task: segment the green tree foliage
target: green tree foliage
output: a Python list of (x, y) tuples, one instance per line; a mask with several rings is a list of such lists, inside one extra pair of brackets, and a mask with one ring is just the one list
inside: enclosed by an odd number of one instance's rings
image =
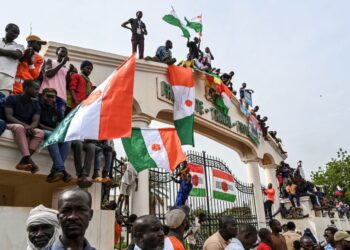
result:
[[(326, 195), (328, 197), (333, 197), (338, 184), (343, 190), (343, 194), (348, 194), (350, 191), (350, 156), (347, 151), (340, 148), (337, 154), (337, 158), (332, 158), (330, 162), (328, 162), (324, 168), (319, 167), (317, 171), (311, 173), (312, 180), (315, 185), (320, 185), (324, 186)], [(345, 195), (345, 198), (350, 199), (350, 195)]]

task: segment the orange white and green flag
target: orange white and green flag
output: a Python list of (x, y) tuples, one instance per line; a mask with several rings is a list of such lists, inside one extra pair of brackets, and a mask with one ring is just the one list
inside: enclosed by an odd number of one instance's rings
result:
[(168, 65), (168, 75), (170, 83), (171, 84), (174, 96), (174, 124), (176, 129), (182, 145), (190, 145), (194, 146), (194, 137), (193, 133), (194, 129), (194, 121), (195, 99), (195, 93), (194, 78), (193, 73), (191, 68), (179, 67), (181, 66)]
[(135, 67), (136, 63), (135, 54), (129, 58), (118, 68), (101, 84), (78, 106), (64, 119), (45, 142), (43, 147), (60, 142), (66, 141), (90, 139), (101, 140), (106, 140), (131, 136), (132, 110)]
[(229, 110), (233, 105), (232, 98), (233, 98), (233, 94), (224, 83), (222, 83), (216, 86), (216, 88), (217, 92), (221, 95), (217, 97), (216, 101), (216, 105), (220, 108), (223, 113), (227, 115)]
[(190, 196), (201, 197), (206, 197), (207, 193), (206, 194), (205, 178), (204, 167), (201, 165), (196, 164), (192, 163), (188, 163), (187, 166), (189, 169), (189, 173), (191, 174), (193, 187), (191, 191)]
[(172, 173), (180, 163), (186, 160), (186, 157), (182, 150), (180, 141), (174, 128), (161, 128), (157, 129), (149, 128), (132, 128), (132, 133), (131, 138), (122, 138), (122, 144), (129, 160), (136, 170), (138, 172), (151, 168), (162, 168)]
[(222, 200), (230, 202), (234, 202), (236, 199), (236, 190), (234, 181), (234, 177), (231, 174), (218, 169), (212, 169), (212, 174), (213, 184), (212, 188), (213, 192), (213, 198)]

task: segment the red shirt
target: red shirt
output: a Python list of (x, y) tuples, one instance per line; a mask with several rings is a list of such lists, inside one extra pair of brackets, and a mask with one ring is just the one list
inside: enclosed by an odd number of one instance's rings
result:
[(87, 83), (84, 77), (77, 73), (76, 73), (72, 75), (71, 80), (69, 86), (69, 90), (75, 93), (78, 103), (74, 103), (73, 99), (72, 102), (72, 108), (74, 108), (84, 100), (87, 98), (90, 93), (89, 94), (88, 91), (87, 84), (91, 85), (90, 86), (90, 92), (93, 90), (93, 86), (91, 82)]
[(264, 242), (260, 242), (260, 243), (257, 248), (257, 250), (271, 250), (271, 247), (265, 243)]

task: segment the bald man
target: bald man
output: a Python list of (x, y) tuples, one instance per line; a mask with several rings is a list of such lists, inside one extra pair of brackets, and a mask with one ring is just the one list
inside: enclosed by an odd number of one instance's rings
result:
[(152, 215), (146, 215), (137, 218), (133, 225), (132, 232), (132, 236), (136, 245), (132, 248), (135, 250), (159, 250), (163, 249), (164, 243), (164, 234), (162, 230), (162, 225), (160, 221), (156, 217)]
[(91, 194), (84, 190), (76, 188), (64, 192), (60, 197), (58, 201), (58, 218), (62, 231), (62, 235), (54, 243), (51, 250), (62, 250), (66, 249), (83, 250), (95, 250), (95, 248), (91, 247), (89, 243), (85, 237), (84, 237), (86, 229), (88, 228), (89, 223), (93, 216), (93, 210), (91, 209), (92, 201)]

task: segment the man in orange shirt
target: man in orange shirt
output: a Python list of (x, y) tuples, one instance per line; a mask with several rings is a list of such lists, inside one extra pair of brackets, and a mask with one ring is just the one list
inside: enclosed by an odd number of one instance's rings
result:
[(37, 80), (39, 77), (41, 72), (41, 68), (44, 62), (43, 57), (39, 55), (39, 51), (41, 50), (41, 46), (46, 44), (48, 42), (41, 40), (39, 36), (34, 35), (30, 35), (26, 38), (28, 45), (27, 43), (27, 48), (24, 52), (24, 54), (20, 61), (18, 65), (16, 74), (15, 78), (15, 82), (13, 86), (13, 94), (23, 94), (23, 84), (24, 80)]
[(118, 244), (121, 236), (122, 230), (122, 224), (124, 220), (124, 218), (123, 216), (117, 208), (115, 211), (115, 233), (114, 242), (115, 248), (119, 249), (118, 248), (117, 246)]
[[(298, 193), (297, 192), (297, 187), (290, 179), (287, 183), (286, 189), (286, 193), (288, 194), (289, 201), (290, 200), (293, 207), (300, 207), (300, 198)], [(296, 203), (297, 203), (295, 206), (294, 198), (296, 199)]]
[(266, 200), (264, 204), (265, 208), (265, 213), (268, 215), (269, 219), (272, 219), (272, 206), (274, 202), (275, 196), (275, 191), (272, 185), (272, 183), (269, 183), (267, 188), (263, 188), (265, 189), (263, 191), (267, 199)]

